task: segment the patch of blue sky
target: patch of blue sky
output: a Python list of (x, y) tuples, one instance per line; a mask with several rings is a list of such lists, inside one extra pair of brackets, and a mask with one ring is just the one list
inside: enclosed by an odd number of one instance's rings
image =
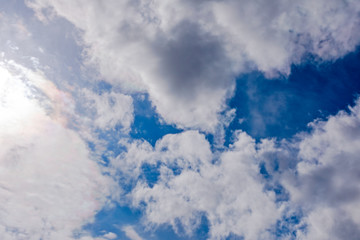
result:
[(265, 180), (265, 185), (264, 190), (269, 191), (273, 191), (275, 194), (275, 202), (278, 203), (284, 202), (289, 200), (289, 194), (286, 190), (279, 182), (275, 181), (274, 180), (272, 175), (267, 171), (265, 163), (261, 162), (259, 165), (259, 171), (261, 175)]
[(282, 218), (282, 219), (277, 221), (275, 230), (274, 235), (279, 238), (284, 238), (288, 239), (293, 240), (297, 239), (297, 232), (299, 231), (301, 232), (306, 231), (307, 226), (305, 225), (307, 224), (302, 223), (303, 214), (301, 210), (298, 211), (293, 213), (286, 216), (285, 214)]
[(195, 232), (196, 239), (203, 240), (208, 239), (209, 237), (210, 224), (207, 217), (204, 214), (201, 218), (201, 221), (199, 226)]
[(158, 180), (160, 175), (160, 171), (159, 167), (160, 163), (156, 164), (158, 165), (153, 165), (145, 163), (141, 167), (142, 176), (141, 177), (148, 185), (151, 188), (156, 184)]
[(130, 136), (135, 139), (142, 139), (147, 141), (153, 146), (155, 146), (156, 141), (160, 139), (165, 135), (179, 133), (183, 130), (181, 130), (172, 125), (166, 124), (156, 112), (155, 108), (151, 104), (151, 103), (147, 94), (138, 94), (133, 96), (134, 112), (134, 121), (131, 132), (130, 131)]
[(104, 233), (108, 232), (112, 232), (116, 234), (119, 239), (127, 239), (123, 231), (122, 232), (122, 227), (128, 225), (136, 225), (140, 222), (141, 212), (138, 210), (124, 206), (117, 205), (110, 208), (105, 208), (96, 214), (94, 222), (86, 225), (82, 229), (88, 232), (93, 236), (100, 236), (104, 235)]
[(139, 224), (143, 216), (142, 211), (124, 206), (117, 205), (112, 208), (105, 208), (96, 214), (94, 222), (84, 226), (83, 230), (89, 233), (94, 237), (99, 237), (108, 232), (113, 232), (118, 236), (117, 239), (128, 239), (122, 229), (126, 226), (130, 225), (133, 226), (138, 234), (148, 240), (160, 240), (165, 239), (180, 240), (204, 240), (209, 238), (209, 222), (205, 215), (201, 215), (199, 225), (192, 235), (187, 235), (183, 229), (180, 223), (177, 223), (177, 232), (168, 224), (159, 225), (153, 228), (147, 228), (146, 226)]
[(313, 57), (309, 57), (301, 64), (292, 66), (291, 73), (287, 79), (283, 76), (275, 79), (266, 79), (262, 73), (258, 72), (254, 72), (240, 76), (237, 80), (237, 86), (234, 96), (229, 102), (229, 106), (236, 109), (236, 117), (226, 130), (226, 146), (231, 142), (231, 137), (233, 132), (238, 129), (242, 129), (257, 140), (264, 137), (289, 138), (301, 131), (308, 131), (307, 124), (315, 119), (319, 118), (323, 119), (332, 114), (336, 114), (340, 110), (344, 109), (349, 105), (353, 104), (355, 97), (360, 91), (360, 49), (355, 51), (338, 60), (325, 62), (315, 61)]
[(267, 179), (271, 179), (272, 176), (270, 175), (266, 168), (266, 166), (264, 162), (261, 162), (259, 165), (259, 171), (263, 178)]

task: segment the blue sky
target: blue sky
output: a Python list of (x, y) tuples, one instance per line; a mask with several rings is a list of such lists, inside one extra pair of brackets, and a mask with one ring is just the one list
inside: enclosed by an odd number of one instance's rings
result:
[(8, 0), (0, 4), (0, 173), (0, 239), (56, 240), (61, 239), (102, 240), (224, 239), (263, 240), (357, 239), (360, 234), (360, 160), (360, 80), (360, 3), (354, 0), (254, 1), (157, 1), (39, 0)]

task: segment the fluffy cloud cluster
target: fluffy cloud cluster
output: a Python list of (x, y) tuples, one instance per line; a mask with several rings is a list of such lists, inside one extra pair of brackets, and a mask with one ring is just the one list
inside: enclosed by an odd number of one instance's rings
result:
[(151, 224), (172, 224), (175, 230), (180, 222), (188, 235), (198, 227), (202, 216), (206, 216), (211, 227), (209, 235), (213, 239), (222, 239), (231, 234), (243, 236), (247, 239), (269, 239), (270, 234), (267, 230), (273, 227), (280, 214), (279, 208), (275, 203), (275, 194), (264, 190), (264, 185), (258, 170), (257, 159), (258, 152), (254, 140), (243, 132), (238, 132), (236, 141), (229, 150), (224, 152), (216, 159), (211, 152), (209, 143), (202, 134), (195, 131), (188, 131), (180, 134), (168, 135), (156, 143), (155, 149), (145, 142), (137, 141), (127, 145), (128, 151), (112, 161), (114, 166), (128, 176), (136, 178), (141, 175), (146, 175), (147, 168), (155, 168), (159, 173), (158, 179), (148, 179), (140, 178), (129, 196), (134, 206), (138, 207), (145, 203), (146, 221)]
[(92, 157), (85, 143), (76, 132), (67, 128), (67, 123), (61, 109), (70, 97), (56, 88), (54, 84), (45, 79), (42, 75), (15, 63), (1, 61), (0, 66), (0, 166), (0, 233), (1, 239), (9, 240), (18, 239), (74, 239), (74, 231), (80, 231), (83, 225), (93, 220), (94, 215), (99, 211), (116, 188), (111, 178), (104, 176), (96, 161)]
[(27, 4), (34, 9), (41, 20), (58, 15), (67, 19), (80, 30), (83, 42), (86, 47), (87, 60), (97, 66), (106, 80), (128, 91), (148, 91), (151, 99), (157, 110), (165, 120), (181, 127), (194, 127), (207, 131), (214, 131), (218, 121), (218, 113), (226, 108), (225, 101), (231, 94), (234, 87), (234, 79), (237, 74), (256, 69), (262, 71), (269, 76), (275, 76), (279, 73), (288, 74), (292, 63), (298, 63), (307, 52), (328, 60), (335, 59), (354, 49), (360, 40), (359, 21), (360, 3), (355, 0), (285, 1), (281, 0), (241, 1), (230, 0), (220, 1), (167, 1), (163, 0), (149, 1), (138, 0), (134, 1), (79, 1), (51, 0), (28, 0)]
[(299, 157), (301, 161), (297, 167), (297, 174), (296, 178), (289, 181), (283, 181), (287, 185), (292, 197), (292, 201), (301, 206), (308, 214), (304, 221), (308, 226), (308, 230), (306, 234), (301, 234), (299, 239), (317, 239), (321, 240), (330, 239), (338, 240), (343, 239), (358, 239), (360, 232), (360, 184), (360, 161), (359, 157), (360, 151), (360, 101), (358, 100), (354, 108), (350, 108), (349, 113), (343, 111), (325, 121), (314, 122), (312, 125), (313, 131), (311, 134), (305, 136), (301, 142), (299, 148)]
[[(236, 132), (234, 143), (222, 153), (211, 152), (209, 143), (202, 134), (196, 131), (186, 131), (182, 133), (166, 135), (153, 147), (145, 141), (136, 140), (120, 143), (128, 149), (112, 161), (112, 165), (127, 181), (135, 184), (128, 196), (131, 203), (134, 207), (143, 208), (146, 223), (155, 225), (170, 224), (179, 232), (179, 225), (190, 235), (199, 225), (203, 216), (208, 219), (210, 228), (209, 235), (210, 239), (224, 239), (233, 233), (246, 239), (341, 239), (356, 239), (359, 235), (359, 210), (360, 194), (359, 183), (360, 163), (359, 158), (360, 134), (360, 100), (348, 112), (342, 111), (326, 120), (311, 123), (312, 132), (308, 133), (301, 133), (291, 140), (278, 142), (273, 139), (264, 139), (258, 143), (244, 132)], [(280, 236), (275, 235), (277, 223), (293, 230)], [(282, 184), (284, 196), (278, 195), (271, 186)], [(285, 220), (290, 213), (299, 219), (299, 223), (291, 223)], [(263, 162), (266, 172), (260, 174), (260, 166)]]

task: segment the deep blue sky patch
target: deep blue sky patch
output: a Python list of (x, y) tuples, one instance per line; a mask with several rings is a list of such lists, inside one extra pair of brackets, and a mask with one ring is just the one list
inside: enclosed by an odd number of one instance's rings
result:
[(144, 94), (145, 95), (138, 95), (134, 96), (134, 107), (135, 113), (134, 111), (135, 118), (134, 116), (134, 121), (130, 135), (136, 139), (143, 139), (147, 141), (154, 146), (157, 140), (161, 138), (167, 134), (172, 134), (182, 132), (173, 125), (166, 124), (156, 112), (154, 108), (148, 98), (148, 95)]
[(262, 73), (255, 72), (241, 76), (237, 80), (237, 85), (235, 95), (229, 102), (229, 106), (236, 109), (236, 117), (227, 130), (229, 132), (236, 129), (241, 129), (247, 132), (252, 136), (256, 138), (270, 137), (285, 138), (290, 137), (296, 133), (307, 129), (307, 124), (315, 119), (320, 118), (325, 119), (327, 116), (335, 114), (349, 105), (353, 105), (355, 98), (360, 91), (360, 50), (357, 51), (335, 61), (320, 62), (315, 62), (310, 59), (299, 65), (293, 65), (288, 79), (283, 77), (280, 79), (266, 79)]

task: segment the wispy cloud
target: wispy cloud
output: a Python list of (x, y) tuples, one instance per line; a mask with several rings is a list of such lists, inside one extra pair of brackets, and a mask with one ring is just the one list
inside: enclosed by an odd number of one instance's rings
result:
[(132, 240), (143, 240), (134, 229), (133, 226), (129, 225), (125, 226), (122, 229), (125, 233), (128, 238)]

